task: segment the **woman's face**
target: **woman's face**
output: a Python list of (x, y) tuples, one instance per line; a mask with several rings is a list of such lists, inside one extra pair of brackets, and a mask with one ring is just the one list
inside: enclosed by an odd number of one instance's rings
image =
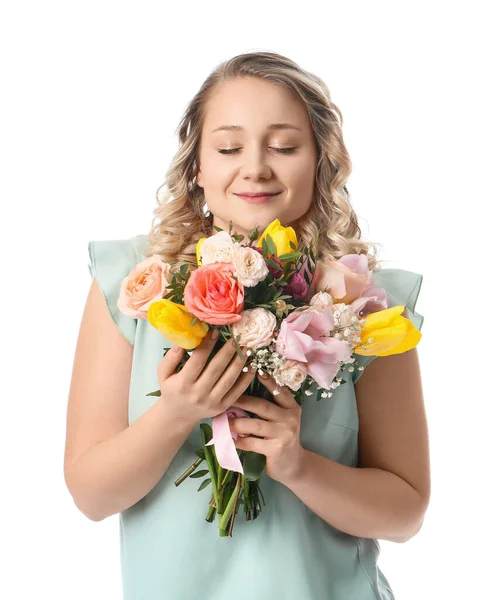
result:
[[(314, 194), (317, 153), (311, 125), (305, 108), (292, 92), (273, 83), (252, 77), (231, 80), (220, 85), (207, 102), (200, 146), (198, 183), (203, 189), (207, 205), (213, 216), (213, 224), (229, 231), (229, 220), (233, 221), (233, 230), (246, 236), (245, 243), (250, 230), (259, 224), (259, 234), (277, 217), (283, 226), (290, 226), (306, 213), (312, 202)], [(249, 203), (240, 194), (258, 192), (278, 193), (267, 201), (260, 203)]]

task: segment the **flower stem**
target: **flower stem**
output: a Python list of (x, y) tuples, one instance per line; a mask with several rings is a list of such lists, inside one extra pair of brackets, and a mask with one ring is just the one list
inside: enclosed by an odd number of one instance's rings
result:
[(220, 531), (220, 535), (224, 535), (221, 533), (226, 531), (227, 524), (229, 519), (232, 515), (232, 511), (235, 512), (235, 508), (238, 497), (241, 489), (240, 484), (242, 476), (239, 472), (237, 479), (237, 481), (226, 508), (220, 520), (219, 527)]
[(195, 469), (199, 466), (203, 459), (202, 458), (198, 458), (178, 479), (174, 482), (175, 486), (179, 486)]
[(214, 499), (214, 495), (212, 495), (205, 521), (212, 522), (216, 513), (216, 507), (213, 503)]
[(239, 473), (237, 480), (236, 489), (237, 493), (236, 494), (236, 498), (234, 504), (230, 521), (229, 530), (228, 528), (227, 536), (232, 537), (232, 533), (234, 524), (235, 517), (237, 512), (238, 502), (240, 494), (243, 490), (243, 486), (244, 476)]
[(201, 427), (201, 434), (204, 450), (206, 460), (211, 479), (212, 489), (216, 507), (219, 505), (218, 490), (217, 467), (217, 461), (214, 453), (212, 450), (211, 446), (206, 446), (207, 439), (204, 432)]

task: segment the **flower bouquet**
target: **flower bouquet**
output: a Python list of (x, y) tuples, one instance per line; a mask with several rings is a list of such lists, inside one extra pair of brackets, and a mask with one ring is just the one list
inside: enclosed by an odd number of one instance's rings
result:
[[(199, 240), (196, 247), (197, 267), (189, 272), (188, 263), (174, 269), (178, 261), (166, 264), (158, 254), (139, 262), (121, 284), (118, 307), (123, 313), (136, 318), (145, 319), (172, 343), (187, 350), (195, 349), (212, 328), (217, 328), (220, 334), (211, 356), (228, 340), (233, 339), (237, 352), (246, 362), (243, 371), (253, 366), (260, 374), (267, 371), (278, 385), (273, 394), (279, 394), (278, 386), (287, 386), (298, 404), (316, 392), (317, 399), (331, 397), (334, 390), (344, 382), (343, 369), (362, 369), (354, 355), (383, 356), (405, 352), (418, 344), (422, 335), (402, 313), (405, 306), (388, 307), (388, 298), (384, 289), (375, 286), (366, 255), (349, 254), (337, 259), (328, 256), (316, 261), (316, 242), (310, 247), (299, 244), (293, 227), (283, 227), (276, 218), (259, 237), (257, 227), (250, 231), (247, 243), (242, 243), (244, 236), (232, 231), (231, 220), (228, 232), (215, 226), (216, 234)], [(236, 448), (234, 441), (246, 435), (230, 431), (229, 420), (235, 417), (255, 417), (241, 408), (232, 407), (212, 418), (212, 427), (207, 423), (200, 423), (201, 447), (194, 451), (198, 458), (174, 484), (179, 485), (187, 478), (204, 478), (197, 491), (212, 485), (206, 520), (211, 523), (218, 513), (219, 536), (232, 536), (235, 516), (243, 503), (246, 520), (257, 518), (265, 501), (258, 484), (265, 467), (266, 457), (261, 454)], [(255, 377), (245, 393), (272, 401), (274, 397)], [(190, 356), (186, 353), (176, 370), (181, 369)], [(158, 390), (146, 395), (159, 397), (162, 391)], [(204, 460), (207, 468), (197, 469)]]

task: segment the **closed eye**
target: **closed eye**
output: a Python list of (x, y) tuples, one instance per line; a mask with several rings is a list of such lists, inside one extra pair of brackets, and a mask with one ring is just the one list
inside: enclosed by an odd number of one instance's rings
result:
[[(280, 153), (284, 154), (291, 153), (297, 150), (297, 147), (292, 147), (288, 148), (270, 148)], [(218, 152), (224, 154), (233, 154), (240, 150), (242, 148), (235, 148), (233, 149), (219, 149)]]

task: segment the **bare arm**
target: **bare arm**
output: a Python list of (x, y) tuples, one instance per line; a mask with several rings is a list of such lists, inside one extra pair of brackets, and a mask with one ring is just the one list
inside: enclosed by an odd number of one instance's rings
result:
[(344, 465), (304, 448), (301, 476), (287, 483), (287, 487), (315, 513), (335, 528), (350, 535), (369, 538), (383, 539), (399, 543), (408, 541), (418, 532), (421, 527), (427, 505), (421, 498), (418, 492), (396, 474), (375, 468), (355, 468)]
[(158, 378), (162, 393), (153, 406), (132, 424), (128, 425), (128, 399), (133, 347), (123, 336), (111, 319), (100, 290), (93, 280), (83, 317), (76, 350), (68, 404), (66, 444), (64, 463), (65, 481), (77, 507), (91, 520), (98, 521), (129, 508), (150, 492), (164, 474), (186, 438), (201, 418), (220, 413), (233, 403), (249, 384), (253, 374), (240, 374), (244, 361), (238, 357), (232, 344), (225, 344), (206, 367), (206, 361), (216, 342), (206, 337), (193, 353), (178, 375), (175, 371), (185, 351), (169, 352), (158, 365)]
[(79, 509), (91, 520), (98, 521), (129, 508), (149, 493), (161, 478), (196, 423), (178, 421), (177, 415), (169, 409), (167, 403), (159, 400), (131, 425), (110, 439), (96, 444), (87, 450), (66, 473), (66, 482)]
[(159, 481), (195, 424), (181, 421), (167, 407), (167, 403), (160, 399), (135, 422), (128, 427), (128, 400), (133, 348), (111, 320), (102, 294), (94, 278), (83, 315), (76, 349), (68, 405), (64, 473), (66, 484), (77, 507), (91, 520), (97, 521), (130, 507), (146, 495)]
[(417, 348), (404, 353), (378, 358), (371, 363), (355, 386), (360, 423), (359, 434), (359, 468), (348, 467), (305, 449), (300, 475), (287, 486), (313, 511), (337, 529), (359, 537), (384, 539), (400, 543), (408, 541), (421, 529), (430, 499), (430, 475), (429, 442)]

